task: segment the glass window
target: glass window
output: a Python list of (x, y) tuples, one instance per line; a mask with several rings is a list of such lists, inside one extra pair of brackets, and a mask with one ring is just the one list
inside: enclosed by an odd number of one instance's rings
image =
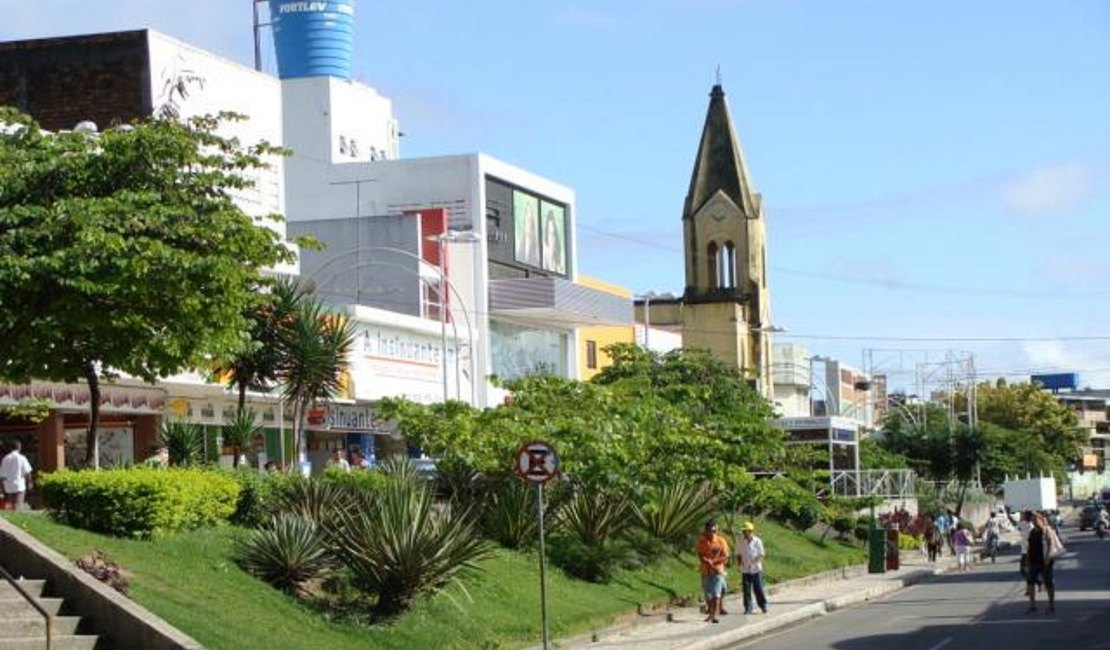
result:
[(546, 374), (568, 377), (567, 356), (567, 332), (540, 329), (498, 321), (490, 321), (491, 364), (494, 374), (503, 379), (512, 379), (535, 374)]

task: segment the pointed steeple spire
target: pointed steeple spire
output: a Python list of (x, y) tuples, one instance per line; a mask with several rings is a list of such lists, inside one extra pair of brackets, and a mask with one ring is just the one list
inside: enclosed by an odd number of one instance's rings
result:
[(731, 199), (751, 218), (755, 218), (758, 213), (741, 148), (733, 127), (730, 113), (722, 86), (718, 83), (712, 87), (711, 98), (686, 200), (683, 218), (688, 219), (720, 189)]

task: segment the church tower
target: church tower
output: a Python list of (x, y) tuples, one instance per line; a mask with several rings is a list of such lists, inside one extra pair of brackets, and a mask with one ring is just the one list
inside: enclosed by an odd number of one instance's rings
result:
[(765, 222), (760, 194), (755, 191), (750, 180), (722, 87), (718, 84), (712, 88), (708, 110), (683, 211), (684, 247), (686, 284), (682, 312), (683, 347), (709, 349), (716, 357), (737, 367), (749, 380), (758, 380), (759, 391), (768, 398), (772, 397), (771, 352), (771, 332)]

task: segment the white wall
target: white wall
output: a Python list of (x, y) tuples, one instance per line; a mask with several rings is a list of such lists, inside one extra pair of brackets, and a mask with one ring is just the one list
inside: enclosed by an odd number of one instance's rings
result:
[[(224, 134), (239, 138), (246, 146), (264, 140), (280, 146), (283, 138), (280, 84), (276, 78), (153, 31), (149, 35), (152, 100), (156, 111), (170, 96), (169, 89), (174, 80), (195, 77), (196, 81), (184, 81), (189, 96), (182, 98), (175, 95), (182, 119), (229, 110), (249, 117), (246, 121), (226, 124)], [(244, 191), (236, 198), (244, 210), (256, 216), (284, 211), (283, 159), (275, 156), (268, 159), (271, 169), (260, 171), (254, 188)]]
[[(248, 116), (244, 121), (225, 123), (221, 135), (236, 137), (247, 146), (263, 141), (282, 146), (283, 132), (280, 82), (274, 77), (151, 30), (149, 37), (152, 102), (155, 110), (172, 99), (178, 107), (181, 119), (229, 111)], [(238, 191), (233, 195), (236, 202), (247, 214), (257, 217), (285, 213), (285, 173), (283, 156), (270, 156), (265, 159), (269, 168), (252, 171), (253, 187)], [(262, 218), (259, 223), (275, 231), (285, 240), (286, 232), (284, 223)], [(182, 96), (171, 89), (175, 81), (183, 81), (187, 96)], [(294, 263), (276, 268), (278, 272), (295, 273), (298, 265)]]

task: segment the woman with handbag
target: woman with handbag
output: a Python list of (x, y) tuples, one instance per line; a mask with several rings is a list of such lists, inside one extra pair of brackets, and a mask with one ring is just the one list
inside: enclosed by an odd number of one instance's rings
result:
[(1036, 612), (1036, 594), (1038, 582), (1042, 582), (1048, 598), (1047, 613), (1052, 614), (1055, 610), (1054, 562), (1065, 550), (1061, 541), (1043, 513), (1039, 512), (1033, 515), (1033, 527), (1030, 531), (1028, 540), (1027, 561), (1027, 594), (1029, 601), (1029, 612)]

